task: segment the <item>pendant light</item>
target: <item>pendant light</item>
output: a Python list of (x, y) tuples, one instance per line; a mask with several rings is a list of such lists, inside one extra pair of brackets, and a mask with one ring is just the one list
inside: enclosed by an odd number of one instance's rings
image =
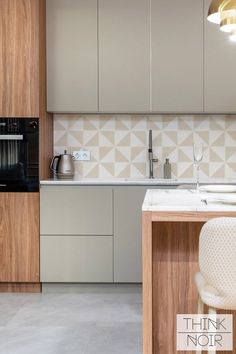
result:
[(221, 21), (222, 21), (226, 18), (228, 18), (236, 16), (236, 0), (212, 0), (212, 1), (210, 5), (207, 18), (208, 20), (209, 21), (220, 25)]
[(236, 0), (212, 0), (208, 12), (207, 20), (211, 22), (219, 25), (221, 31), (225, 32), (230, 34), (230, 40), (236, 42)]

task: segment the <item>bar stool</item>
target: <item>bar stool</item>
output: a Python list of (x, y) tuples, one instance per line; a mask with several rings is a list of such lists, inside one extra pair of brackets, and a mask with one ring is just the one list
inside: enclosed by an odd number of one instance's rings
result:
[[(199, 262), (200, 272), (195, 274), (195, 282), (199, 293), (198, 306), (198, 313), (204, 313), (204, 304), (209, 305), (209, 314), (216, 314), (216, 309), (231, 310), (236, 310), (236, 218), (226, 217), (220, 217), (208, 221), (202, 228), (199, 241)], [(214, 353), (214, 351), (209, 351), (209, 353)], [(201, 351), (196, 352), (201, 354)]]

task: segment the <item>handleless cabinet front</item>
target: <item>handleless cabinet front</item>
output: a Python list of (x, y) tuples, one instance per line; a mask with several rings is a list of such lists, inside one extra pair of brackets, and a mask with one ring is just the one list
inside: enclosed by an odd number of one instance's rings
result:
[(40, 249), (41, 260), (40, 265), (40, 281), (45, 282), (113, 282), (113, 236), (71, 236), (67, 235), (63, 236), (48, 236), (41, 236)]
[(112, 202), (113, 197), (111, 188), (81, 187), (74, 187), (68, 186), (64, 187), (60, 186), (46, 187), (47, 186), (41, 188), (40, 197), (41, 195), (41, 235), (113, 235), (113, 229)]
[(152, 89), (151, 110), (154, 112), (203, 112), (203, 4), (202, 0), (152, 0), (151, 15), (151, 45), (152, 49), (151, 64)]
[(40, 199), (41, 216), (40, 221), (41, 226), (40, 249), (40, 280), (43, 282), (113, 282), (113, 193), (112, 188), (101, 187), (71, 186), (44, 186), (41, 188)]
[(97, 87), (98, 83), (97, 58), (97, 0), (47, 0), (47, 107), (48, 111), (61, 112), (98, 112), (98, 91)]
[(98, 28), (99, 38), (99, 110), (102, 112), (134, 112), (149, 111), (150, 107), (150, 41), (149, 37), (150, 29), (149, 21), (150, 13), (150, 0), (99, 0), (99, 24)]

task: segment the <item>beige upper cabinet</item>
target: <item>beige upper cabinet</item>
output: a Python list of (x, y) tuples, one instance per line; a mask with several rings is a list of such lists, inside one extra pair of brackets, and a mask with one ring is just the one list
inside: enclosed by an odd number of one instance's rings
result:
[(146, 112), (150, 110), (150, 29), (150, 0), (99, 0), (99, 111), (104, 112)]
[(230, 42), (228, 34), (221, 32), (218, 25), (209, 22), (206, 18), (208, 9), (211, 1), (209, 0), (204, 0), (204, 15), (205, 19), (204, 48), (204, 98), (205, 96), (204, 109), (205, 112), (225, 113), (236, 113), (236, 72), (235, 68), (236, 58), (236, 43)]
[(151, 61), (151, 75), (152, 81), (151, 104), (151, 110), (154, 112), (203, 112), (203, 1), (195, 0), (151, 0), (151, 46), (152, 50)]
[(48, 111), (61, 112), (98, 112), (98, 88), (97, 51), (97, 0), (47, 0), (47, 107)]

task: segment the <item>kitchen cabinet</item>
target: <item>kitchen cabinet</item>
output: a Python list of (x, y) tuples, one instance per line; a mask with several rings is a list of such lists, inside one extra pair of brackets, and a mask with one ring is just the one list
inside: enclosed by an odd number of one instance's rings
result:
[(182, 0), (178, 1), (172, 0), (151, 0), (151, 83), (152, 87), (151, 92), (151, 111), (156, 112), (203, 112), (203, 2), (194, 0)]
[(54, 187), (45, 187), (41, 188), (41, 234), (50, 235), (62, 235), (66, 234), (71, 235), (113, 235), (113, 218), (112, 213), (113, 193), (111, 188), (107, 188), (85, 187), (79, 188), (67, 186), (66, 187), (56, 186)]
[(0, 39), (0, 116), (5, 117), (39, 117), (39, 67), (38, 63), (39, 57), (39, 4), (39, 0), (8, 0), (6, 1), (0, 1), (0, 30), (1, 34)]
[(47, 0), (47, 107), (49, 111), (62, 112), (98, 112), (98, 85), (97, 42), (97, 0)]
[[(39, 158), (40, 162), (39, 167), (40, 178), (46, 178), (50, 176), (49, 163), (52, 153), (52, 115), (46, 112), (46, 62), (45, 57), (46, 51), (45, 34), (46, 30), (45, 21), (46, 9), (44, 0), (8, 0), (0, 2), (0, 117), (38, 117), (40, 130), (39, 139)], [(39, 282), (39, 193), (0, 193), (0, 221), (1, 225), (0, 230), (1, 255), (0, 260), (0, 291), (35, 292), (41, 291), (41, 286)]]
[(235, 79), (234, 60), (236, 49), (235, 43), (231, 43), (225, 33), (220, 32), (218, 26), (208, 22), (205, 17), (211, 0), (176, 0), (86, 0), (47, 0), (47, 62), (48, 110), (58, 112), (143, 113), (236, 113), (236, 106), (234, 92)]
[(113, 236), (75, 236), (65, 235), (55, 236), (45, 235), (41, 237), (41, 264), (40, 273), (41, 281), (46, 282), (113, 282)]
[(150, 107), (150, 4), (150, 0), (99, 0), (99, 25), (98, 29), (99, 41), (99, 110), (102, 112), (144, 112), (149, 111)]
[(59, 186), (49, 187), (44, 186), (41, 190), (40, 198), (41, 200), (41, 222), (40, 263), (41, 273), (40, 280), (43, 282), (113, 282), (113, 193), (112, 188), (90, 187)]
[(211, 0), (204, 0), (204, 12), (205, 16), (204, 37), (204, 110), (207, 114), (208, 112), (223, 113), (229, 113), (236, 112), (236, 73), (235, 69), (236, 47), (236, 43), (229, 41), (229, 34), (220, 31), (218, 26), (206, 20), (206, 16)]
[[(141, 242), (141, 212), (143, 200), (148, 186), (123, 186), (119, 185), (109, 186), (90, 186), (42, 185), (40, 195), (40, 235), (40, 281), (45, 282), (104, 282), (127, 283), (138, 283), (142, 281)], [(152, 188), (166, 188), (162, 187), (152, 186)]]
[(141, 208), (147, 188), (139, 186), (141, 187), (118, 187), (114, 188), (114, 282), (142, 282), (141, 242), (141, 223), (142, 213)]
[[(5, 285), (1, 283), (11, 283), (12, 285), (16, 283), (39, 283), (39, 233), (38, 229), (39, 223), (39, 193), (0, 193), (0, 283), (0, 291)], [(35, 284), (36, 288), (39, 284)]]

